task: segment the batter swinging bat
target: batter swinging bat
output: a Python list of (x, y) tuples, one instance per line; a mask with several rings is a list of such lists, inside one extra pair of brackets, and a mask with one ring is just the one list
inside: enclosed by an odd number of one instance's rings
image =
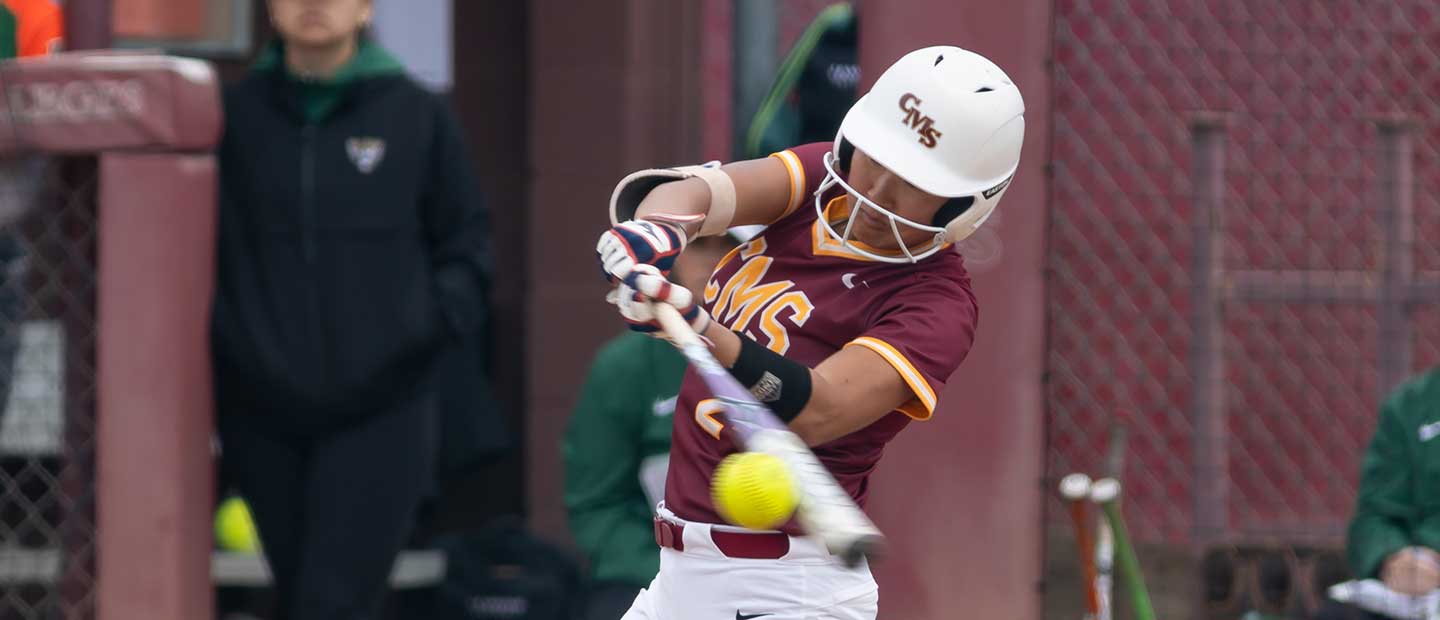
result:
[(699, 337), (673, 306), (665, 303), (652, 303), (653, 314), (669, 337), (683, 353), (724, 409), (725, 426), (744, 450), (772, 454), (787, 464), (801, 492), (796, 516), (807, 533), (820, 538), (832, 554), (838, 556), (849, 567), (856, 567), (863, 558), (876, 558), (882, 550), (884, 539), (882, 534), (797, 435), (793, 432), (722, 367)]
[(1089, 521), (1089, 498), (1092, 482), (1088, 475), (1081, 473), (1072, 473), (1062, 479), (1059, 486), (1059, 492), (1067, 504), (1075, 528), (1083, 586), (1085, 591), (1086, 613), (1085, 620), (1095, 620), (1100, 616), (1094, 548)]
[(1133, 610), (1136, 620), (1154, 620), (1155, 616), (1139, 564), (1121, 513), (1119, 502), (1121, 491), (1121, 484), (1113, 478), (1103, 478), (1092, 483), (1090, 494), (1091, 500), (1100, 505), (1113, 534), (1116, 555), (1120, 577), (1131, 596)]

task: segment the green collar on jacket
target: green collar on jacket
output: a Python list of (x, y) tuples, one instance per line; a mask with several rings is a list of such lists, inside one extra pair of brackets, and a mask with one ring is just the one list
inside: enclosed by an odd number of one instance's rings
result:
[(294, 85), (305, 119), (309, 122), (319, 122), (328, 118), (338, 107), (349, 87), (358, 82), (373, 78), (403, 75), (406, 69), (397, 59), (376, 43), (362, 37), (354, 55), (331, 78), (305, 79), (294, 75), (284, 61), (283, 42), (278, 40), (266, 47), (254, 65), (253, 70), (257, 72), (271, 72), (280, 71), (286, 80)]

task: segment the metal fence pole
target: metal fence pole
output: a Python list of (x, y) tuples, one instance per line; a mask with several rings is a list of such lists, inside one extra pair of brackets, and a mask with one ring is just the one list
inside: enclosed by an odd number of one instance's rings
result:
[(1381, 119), (1377, 123), (1381, 143), (1380, 164), (1381, 177), (1379, 222), (1383, 237), (1380, 286), (1378, 303), (1379, 349), (1377, 353), (1379, 389), (1382, 398), (1402, 382), (1411, 370), (1412, 338), (1408, 314), (1411, 300), (1408, 292), (1414, 269), (1413, 253), (1414, 231), (1413, 204), (1413, 125), (1404, 118)]
[(1215, 541), (1226, 532), (1230, 481), (1228, 471), (1228, 431), (1223, 400), (1223, 355), (1221, 341), (1223, 327), (1220, 288), (1222, 258), (1221, 209), (1224, 198), (1225, 123), (1222, 116), (1206, 114), (1192, 119), (1190, 126), (1192, 153), (1192, 201), (1191, 322), (1193, 330), (1189, 356), (1192, 383), (1191, 410), (1193, 425), (1193, 461), (1194, 543), (1202, 546)]
[(751, 121), (767, 94), (777, 66), (779, 18), (779, 4), (768, 0), (736, 0), (734, 4), (733, 47), (732, 152), (737, 156), (743, 156), (744, 145)]

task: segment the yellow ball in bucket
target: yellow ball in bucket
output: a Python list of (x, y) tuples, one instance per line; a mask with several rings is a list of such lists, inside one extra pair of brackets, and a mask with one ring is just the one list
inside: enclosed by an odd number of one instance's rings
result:
[(719, 513), (727, 522), (751, 529), (775, 529), (787, 522), (795, 511), (799, 500), (799, 492), (788, 466), (779, 458), (768, 454), (755, 452), (742, 452), (729, 455), (718, 466), (712, 479), (712, 499)]

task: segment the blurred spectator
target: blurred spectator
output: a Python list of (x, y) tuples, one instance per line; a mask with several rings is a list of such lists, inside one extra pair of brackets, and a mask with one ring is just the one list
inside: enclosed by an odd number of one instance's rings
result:
[(797, 144), (832, 141), (844, 116), (856, 99), (860, 79), (858, 52), (858, 16), (851, 3), (839, 3), (822, 10), (801, 35), (781, 65), (770, 90), (753, 119), (748, 131), (744, 152), (746, 158), (764, 157)]
[[(617, 620), (628, 610), (640, 590), (649, 584), (659, 570), (659, 549), (654, 540), (653, 509), (663, 496), (675, 403), (687, 361), (668, 341), (628, 330), (605, 345), (595, 357), (563, 441), (562, 452), (565, 464), (565, 500), (574, 537), (589, 557), (591, 584), (584, 620)], [(677, 260), (671, 279), (691, 290), (701, 291), (717, 263), (736, 246), (736, 241), (749, 235), (737, 231), (733, 236), (700, 237), (688, 245)]]
[(223, 475), (247, 498), (275, 581), (279, 619), (375, 618), (393, 562), (412, 530), (417, 504), (434, 483), (438, 416), (435, 386), (438, 360), (475, 331), (486, 307), (488, 232), (461, 132), (441, 98), (416, 85), (393, 57), (362, 34), (373, 13), (372, 0), (270, 0), (267, 7), (279, 39), (266, 49), (248, 77), (226, 89), (226, 134), (222, 145), (217, 289), (212, 336)]
[[(1318, 616), (1325, 620), (1384, 618), (1373, 610), (1404, 608), (1412, 597), (1434, 596), (1440, 584), (1440, 494), (1440, 434), (1440, 369), (1434, 369), (1398, 387), (1383, 404), (1376, 430), (1363, 460), (1356, 509), (1348, 530), (1347, 553), (1354, 576), (1359, 580), (1377, 579), (1385, 588), (1351, 589), (1358, 595), (1350, 604), (1331, 602)], [(1377, 596), (1366, 597), (1365, 592), (1379, 592)]]

